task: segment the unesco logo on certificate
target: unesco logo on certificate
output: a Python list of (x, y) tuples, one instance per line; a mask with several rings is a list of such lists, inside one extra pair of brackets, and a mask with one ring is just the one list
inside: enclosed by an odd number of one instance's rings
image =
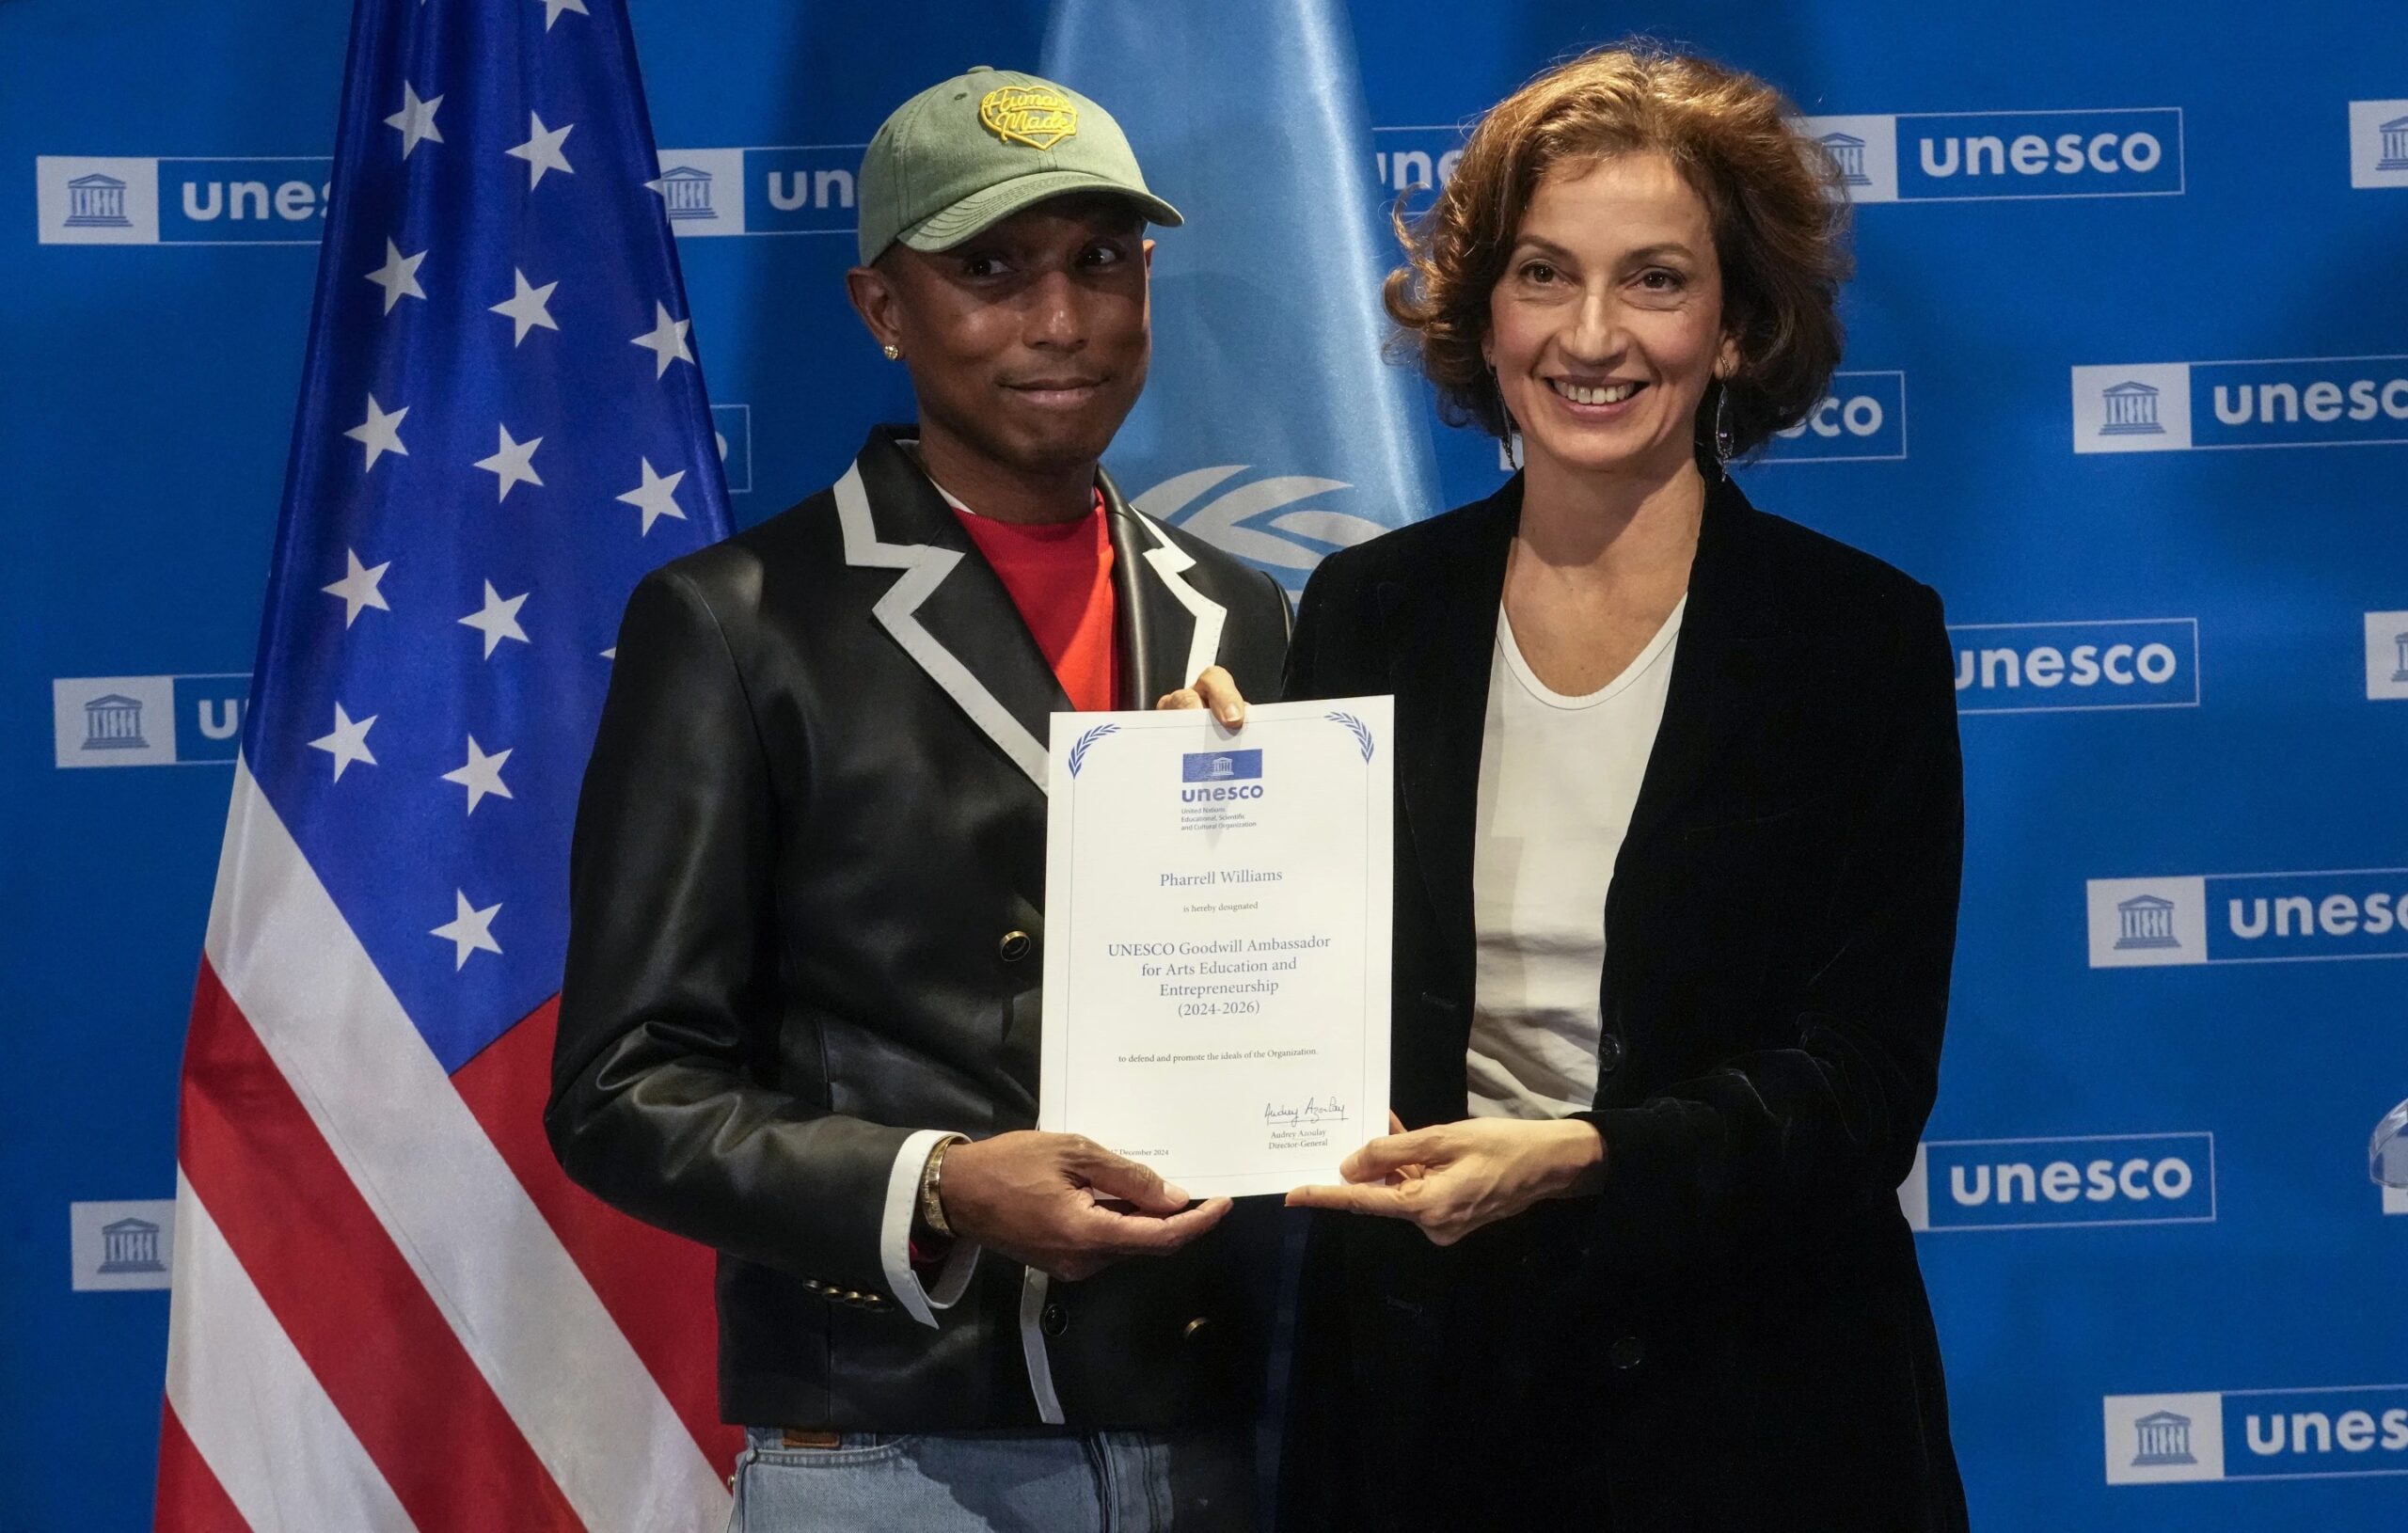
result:
[(1183, 753), (1181, 760), (1182, 782), (1207, 783), (1259, 780), (1262, 777), (1262, 751), (1257, 749)]
[(1193, 830), (1222, 830), (1251, 828), (1254, 822), (1244, 817), (1254, 813), (1264, 795), (1261, 749), (1182, 752), (1180, 760), (1181, 784), (1182, 824)]

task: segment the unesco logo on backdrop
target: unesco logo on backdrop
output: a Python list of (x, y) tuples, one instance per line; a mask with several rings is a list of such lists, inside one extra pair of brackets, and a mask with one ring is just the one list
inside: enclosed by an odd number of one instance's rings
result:
[(1951, 625), (1959, 714), (2019, 713), (2197, 707), (2200, 703), (2197, 619), (2179, 618)]
[(2138, 967), (2242, 962), (2320, 961), (2408, 957), (2408, 868), (2087, 880), (2086, 921), (2090, 968)]
[(53, 682), (55, 760), (59, 768), (231, 763), (237, 755), (250, 679), (246, 672), (220, 674), (59, 678)]
[(2185, 188), (2182, 113), (2178, 107), (2062, 111), (1809, 117), (1800, 119), (1801, 128), (1828, 150), (1851, 202), (1944, 201), (2181, 195)]
[[(330, 189), (331, 159), (325, 156), (198, 157), (89, 157), (37, 156), (38, 239), (44, 244), (177, 245), (309, 245), (320, 242)], [(856, 227), (856, 182), (863, 144), (666, 150), (659, 153), (660, 177), (647, 184), (660, 198), (669, 226), (680, 236), (811, 234), (851, 234)]]
[[(857, 182), (863, 144), (669, 150), (658, 151), (659, 179), (647, 183), (661, 198), (672, 229), (681, 237), (852, 233), (857, 226)], [(1447, 183), (1460, 159), (1465, 136), (1459, 125), (1375, 127), (1374, 169), (1380, 186), (1389, 198), (1403, 193), (1413, 204)]]
[(160, 245), (312, 245), (320, 242), (330, 187), (331, 159), (322, 156), (132, 158), (37, 156), (38, 239), (42, 244)]
[(71, 1288), (78, 1291), (168, 1288), (175, 1207), (171, 1200), (78, 1202), (71, 1205)]
[(2110, 1485), (2408, 1474), (2408, 1385), (2392, 1384), (2103, 1397), (2105, 1479)]
[(1922, 1232), (2213, 1223), (2217, 1217), (2214, 1141), (2209, 1132), (1930, 1142), (1919, 1146), (1913, 1168), (1898, 1192), (1910, 1228)]
[[(672, 229), (681, 237), (744, 234), (749, 231), (745, 150), (740, 149), (662, 150), (658, 156), (660, 177), (646, 184), (660, 197)], [(850, 207), (848, 187), (847, 208)]]
[(2361, 189), (2408, 188), (2408, 99), (2349, 103), (2351, 186)]
[(671, 229), (680, 237), (762, 235), (851, 235), (857, 228), (857, 179), (865, 145), (784, 146), (660, 150), (660, 178), (646, 184), (660, 197)]
[(2376, 611), (2363, 614), (2367, 697), (2370, 700), (2408, 700), (2408, 611)]
[(1905, 376), (1902, 371), (1838, 371), (1831, 376), (1827, 396), (1797, 425), (1777, 434), (1766, 443), (1761, 461), (1767, 463), (1802, 462), (1892, 461), (1907, 459)]
[(2331, 447), (2408, 442), (2408, 356), (2378, 356), (2079, 366), (2071, 369), (2073, 449), (2078, 454), (2273, 447)]
[(686, 163), (665, 169), (659, 179), (647, 184), (662, 196), (667, 217), (673, 223), (697, 221), (717, 223), (722, 221), (722, 215), (714, 205), (713, 188), (719, 178), (717, 173)]
[(1375, 175), (1386, 204), (1403, 196), (1409, 213), (1427, 206), (1450, 180), (1462, 156), (1465, 136), (1462, 126), (1450, 124), (1383, 127), (1373, 129)]

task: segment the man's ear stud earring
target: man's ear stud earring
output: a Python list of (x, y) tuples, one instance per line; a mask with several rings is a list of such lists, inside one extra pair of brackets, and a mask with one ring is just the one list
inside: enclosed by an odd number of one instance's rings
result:
[(881, 348), (882, 353), (886, 359), (893, 361), (899, 360), (902, 355), (899, 347), (892, 344), (885, 344)]

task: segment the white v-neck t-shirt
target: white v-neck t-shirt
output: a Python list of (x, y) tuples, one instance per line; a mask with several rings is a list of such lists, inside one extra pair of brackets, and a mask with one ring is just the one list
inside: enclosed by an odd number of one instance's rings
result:
[(1585, 696), (1568, 697), (1547, 688), (1529, 670), (1500, 603), (1481, 749), (1473, 875), (1477, 979), (1465, 1070), (1469, 1115), (1551, 1119), (1591, 1108), (1595, 1098), (1606, 896), (1664, 711), (1686, 595), (1640, 654), (1608, 685)]

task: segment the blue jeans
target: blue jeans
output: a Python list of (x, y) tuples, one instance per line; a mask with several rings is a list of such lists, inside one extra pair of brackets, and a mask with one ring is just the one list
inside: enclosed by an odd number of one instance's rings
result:
[(755, 1428), (738, 1460), (731, 1533), (849, 1533), (908, 1529), (920, 1533), (1248, 1533), (1255, 1529), (1253, 1433), (1242, 1428), (1163, 1433), (1042, 1430), (937, 1434), (846, 1433), (834, 1448), (784, 1447), (781, 1430)]

